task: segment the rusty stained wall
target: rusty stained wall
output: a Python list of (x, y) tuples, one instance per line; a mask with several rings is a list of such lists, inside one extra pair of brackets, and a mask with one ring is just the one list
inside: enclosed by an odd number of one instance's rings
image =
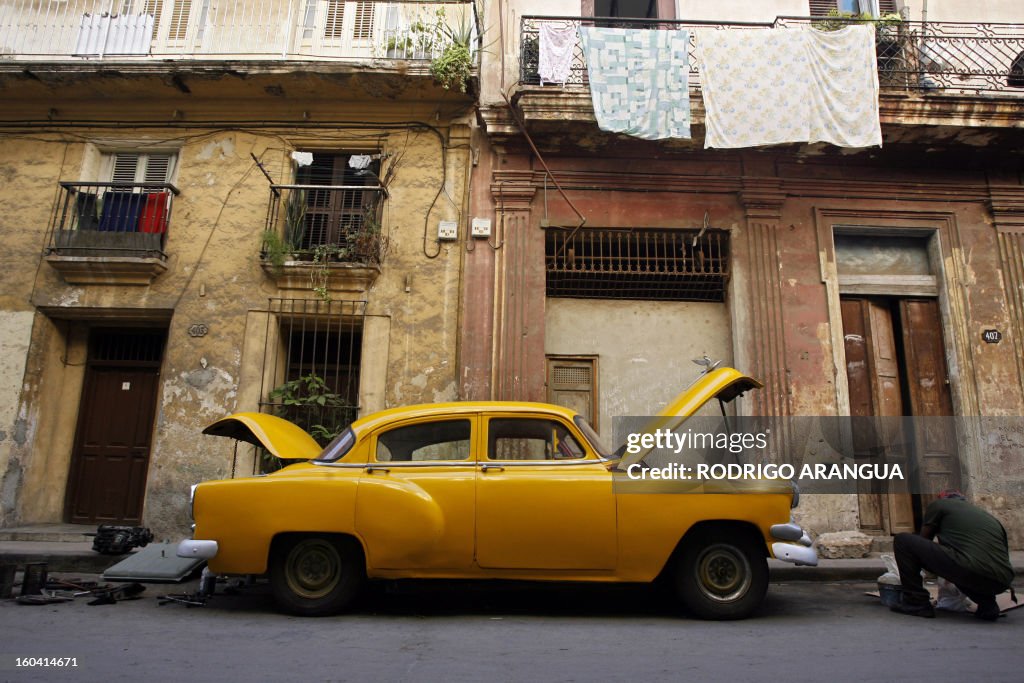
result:
[[(828, 247), (820, 238), (832, 228), (820, 215), (822, 208), (851, 217), (831, 219), (838, 223), (861, 226), (869, 234), (872, 225), (890, 228), (903, 224), (919, 226), (923, 216), (934, 217), (943, 251), (939, 284), (947, 356), (956, 414), (994, 416), (983, 423), (969, 422), (971, 432), (964, 434), (963, 468), (969, 496), (998, 516), (1008, 528), (1013, 547), (1024, 547), (1024, 516), (1019, 503), (1024, 495), (1024, 423), (1024, 398), (1018, 377), (1014, 341), (1006, 338), (999, 344), (983, 343), (981, 330), (994, 328), (1006, 331), (1011, 328), (995, 229), (984, 201), (894, 200), (879, 196), (870, 199), (810, 198), (790, 197), (785, 203), (778, 230), (778, 258), (781, 275), (787, 370), (793, 415), (839, 415), (846, 409), (837, 383), (845, 384), (845, 368), (839, 365), (831, 325), (842, 321), (830, 321), (828, 292), (822, 280), (822, 260)], [(796, 517), (814, 531), (850, 528), (857, 509), (855, 496), (806, 496)], [(904, 190), (896, 180), (889, 194), (899, 196)], [(961, 182), (985, 183), (983, 177), (965, 178)]]
[[(232, 447), (229, 441), (199, 435), (203, 426), (231, 411), (257, 409), (259, 385), (240, 384), (243, 348), (262, 348), (262, 343), (246, 344), (247, 336), (265, 336), (265, 325), (254, 324), (270, 297), (313, 297), (312, 291), (280, 290), (261, 270), (258, 258), (270, 189), (249, 155), (260, 157), (279, 183), (290, 179), (288, 156), (294, 144), (288, 131), (248, 132), (204, 129), (155, 131), (144, 132), (76, 131), (72, 134), (7, 135), (0, 153), (0, 173), (8, 179), (0, 196), (4, 219), (6, 268), (0, 273), (5, 317), (18, 321), (22, 349), (27, 345), (26, 320), (32, 320), (34, 306), (49, 307), (51, 318), (35, 313), (22, 390), (16, 399), (10, 388), (1, 399), (5, 418), (17, 415), (6, 441), (0, 440), (0, 491), (4, 524), (62, 521), (63, 501), (86, 350), (84, 324), (62, 320), (80, 316), (84, 310), (132, 309), (134, 317), (158, 317), (171, 310), (145, 501), (144, 520), (161, 538), (187, 532), (187, 487), (201, 480), (231, 474)], [(392, 244), (382, 272), (368, 293), (368, 315), (387, 320), (390, 338), (378, 348), (364, 348), (363, 355), (386, 354), (387, 405), (454, 399), (460, 243), (437, 250), (437, 242), (428, 240), (429, 259), (424, 254), (423, 221), (442, 182), (440, 142), (432, 133), (397, 131), (374, 134), (389, 151), (404, 150), (404, 159), (393, 186), (383, 226)], [(168, 270), (149, 286), (68, 286), (40, 257), (59, 180), (81, 179), (93, 149), (83, 139), (104, 147), (176, 146), (179, 156), (175, 184), (183, 191), (174, 201), (167, 246)], [(446, 188), (430, 216), (435, 237), (437, 220), (462, 218), (467, 158), (465, 150), (449, 151)], [(316, 146), (303, 149), (344, 149), (345, 130), (335, 130)], [(207, 324), (210, 334), (194, 339), (187, 331), (194, 322)], [(19, 368), (3, 366), (0, 378), (11, 388)], [(245, 362), (263, 362), (260, 353)]]

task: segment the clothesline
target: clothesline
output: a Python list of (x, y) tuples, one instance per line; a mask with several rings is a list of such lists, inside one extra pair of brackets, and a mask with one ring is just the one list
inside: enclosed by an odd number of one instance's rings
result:
[[(807, 27), (760, 31), (740, 29), (694, 29), (695, 59), (705, 106), (705, 147), (734, 148), (793, 142), (828, 142), (845, 148), (882, 145), (878, 109), (878, 82), (873, 25), (852, 25), (830, 32)], [(649, 139), (690, 138), (689, 59), (689, 33), (685, 30), (622, 29), (580, 26), (579, 35), (588, 71), (592, 101), (600, 129)], [(576, 40), (576, 28), (541, 24), (539, 73), (543, 83), (566, 83)]]

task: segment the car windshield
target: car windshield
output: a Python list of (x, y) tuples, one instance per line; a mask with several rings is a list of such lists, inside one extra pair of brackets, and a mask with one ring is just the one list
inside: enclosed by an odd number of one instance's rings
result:
[(355, 436), (351, 428), (347, 428), (330, 443), (313, 462), (334, 462), (342, 458), (351, 448), (355, 441)]
[(586, 438), (601, 457), (606, 458), (613, 458), (617, 457), (605, 444), (599, 435), (584, 417), (580, 415), (576, 415), (573, 420), (583, 433)]

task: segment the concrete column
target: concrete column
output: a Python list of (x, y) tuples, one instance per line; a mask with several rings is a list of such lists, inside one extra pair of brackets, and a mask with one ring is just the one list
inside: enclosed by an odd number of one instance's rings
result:
[(1010, 321), (1010, 341), (1014, 344), (1018, 375), (1022, 387), (1024, 387), (1024, 185), (1009, 178), (996, 177), (989, 180), (989, 205), (997, 233), (1000, 261)]
[(786, 417), (791, 413), (786, 355), (784, 311), (782, 304), (782, 283), (777, 233), (785, 196), (778, 178), (744, 178), (740, 198), (745, 211), (746, 225), (744, 239), (737, 240), (734, 258), (737, 268), (744, 272), (747, 286), (736, 292), (737, 298), (732, 308), (743, 310), (743, 319), (738, 320), (734, 312), (737, 357), (744, 360), (744, 369), (764, 383), (766, 388), (755, 393), (749, 409), (756, 415)]
[(495, 275), (495, 292), (492, 397), (501, 400), (543, 401), (545, 397), (544, 314), (545, 296), (544, 233), (534, 225), (531, 216), (531, 205), (536, 189), (529, 180), (532, 175), (529, 171), (496, 172), (491, 188), (498, 216), (497, 232), (501, 247), (498, 251)]

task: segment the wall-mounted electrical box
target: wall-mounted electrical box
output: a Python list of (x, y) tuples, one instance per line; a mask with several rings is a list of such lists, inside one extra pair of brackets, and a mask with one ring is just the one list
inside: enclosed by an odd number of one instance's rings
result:
[(454, 240), (458, 239), (458, 223), (455, 221), (445, 220), (439, 222), (438, 233), (438, 240)]
[(473, 218), (471, 226), (471, 235), (474, 237), (489, 238), (491, 235), (491, 220), (487, 218)]

